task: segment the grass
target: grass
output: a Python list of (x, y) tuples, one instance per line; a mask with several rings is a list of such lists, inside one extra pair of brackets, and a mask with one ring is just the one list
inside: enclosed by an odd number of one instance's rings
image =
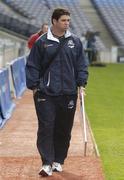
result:
[(124, 64), (109, 64), (105, 67), (90, 67), (89, 70), (89, 79), (86, 92), (87, 92), (86, 100), (86, 109), (90, 122), (100, 154), (103, 164), (104, 173), (105, 173), (106, 180), (124, 180), (124, 124)]

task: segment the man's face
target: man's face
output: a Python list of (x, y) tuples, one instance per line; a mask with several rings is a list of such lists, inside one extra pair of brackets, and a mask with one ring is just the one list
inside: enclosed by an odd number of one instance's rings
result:
[(66, 15), (62, 15), (58, 20), (53, 19), (53, 21), (54, 27), (55, 25), (57, 29), (61, 31), (65, 31), (69, 28), (70, 20), (70, 16)]

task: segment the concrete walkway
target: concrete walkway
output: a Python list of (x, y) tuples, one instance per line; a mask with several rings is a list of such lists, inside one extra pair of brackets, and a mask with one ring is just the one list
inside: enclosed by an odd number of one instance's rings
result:
[(28, 90), (21, 99), (16, 101), (16, 108), (10, 120), (8, 120), (6, 124), (0, 133), (0, 180), (34, 180), (41, 179), (62, 180), (103, 180), (103, 174), (101, 164), (101, 160), (95, 155), (94, 150), (94, 146), (89, 132), (88, 135), (87, 155), (88, 156), (84, 157), (84, 145), (82, 127), (80, 119), (81, 119), (79, 108), (79, 102), (78, 102), (74, 125), (73, 127), (71, 144), (69, 150), (68, 157), (65, 162), (62, 173), (53, 173), (52, 177), (45, 178), (39, 177), (38, 172), (41, 165), (40, 157), (37, 150), (36, 145), (37, 124), (37, 120), (33, 103), (32, 97), (32, 93)]

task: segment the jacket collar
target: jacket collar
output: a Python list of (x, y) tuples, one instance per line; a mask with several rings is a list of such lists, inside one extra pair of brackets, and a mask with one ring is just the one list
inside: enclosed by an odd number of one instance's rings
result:
[[(50, 40), (54, 41), (59, 42), (59, 41), (60, 40), (53, 36), (53, 35), (50, 28), (49, 27), (47, 34), (47, 39)], [(71, 33), (68, 29), (65, 34), (65, 38), (67, 38), (71, 36)]]

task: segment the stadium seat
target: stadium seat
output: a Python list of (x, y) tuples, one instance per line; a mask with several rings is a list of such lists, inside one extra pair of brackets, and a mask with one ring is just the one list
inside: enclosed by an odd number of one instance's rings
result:
[(108, 0), (110, 1), (106, 0), (92, 0), (92, 2), (101, 16), (102, 19), (107, 27), (111, 33), (113, 37), (119, 45), (124, 46), (124, 36), (123, 32), (124, 26), (123, 20), (124, 14), (123, 8), (124, 10), (124, 1), (122, 0)]

